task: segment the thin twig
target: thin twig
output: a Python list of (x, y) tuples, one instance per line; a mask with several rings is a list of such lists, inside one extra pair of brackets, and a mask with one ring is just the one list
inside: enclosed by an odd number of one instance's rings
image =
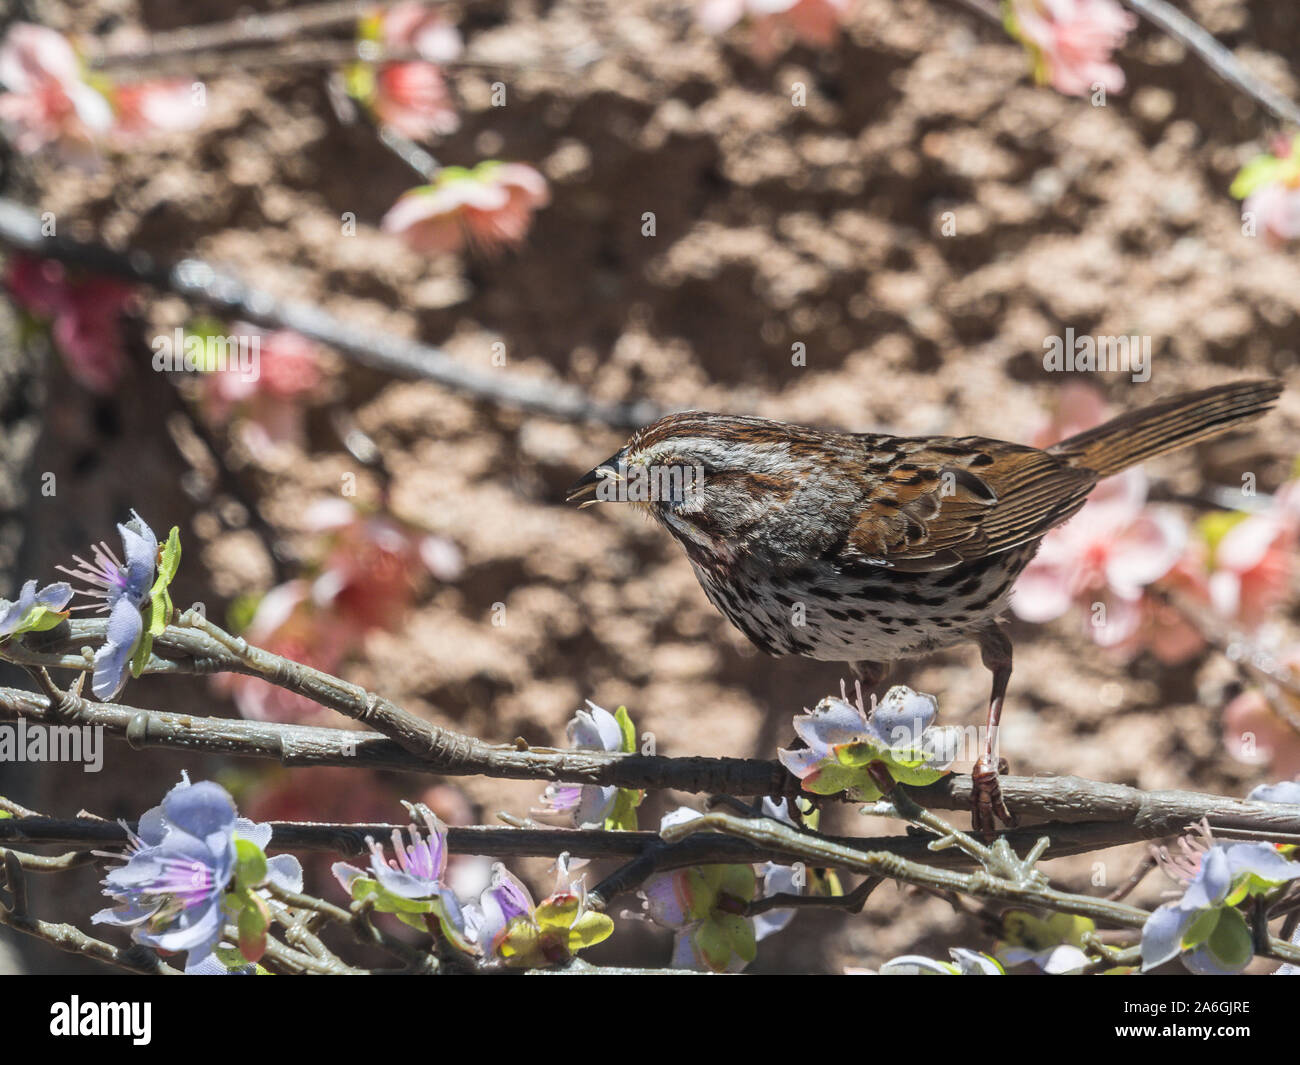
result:
[(1295, 102), (1252, 73), (1224, 46), (1203, 27), (1164, 0), (1120, 0), (1126, 5), (1163, 31), (1189, 48), (1219, 77), (1252, 98), (1279, 119), (1290, 124), (1300, 126), (1300, 109)]
[[(1125, 903), (1070, 893), (1051, 887), (1040, 874), (1015, 877), (998, 876), (986, 868), (972, 874), (924, 864), (884, 852), (865, 853), (821, 837), (808, 834), (769, 818), (746, 819), (720, 813), (711, 813), (666, 829), (662, 837), (671, 844), (701, 832), (719, 832), (734, 835), (766, 848), (779, 848), (815, 866), (836, 866), (867, 875), (875, 875), (962, 893), (969, 896), (1044, 908), (1052, 911), (1088, 917), (1100, 922), (1121, 927), (1142, 928), (1150, 912)], [(1265, 947), (1267, 956), (1286, 961), (1300, 961), (1300, 947), (1269, 936)]]
[(613, 405), (597, 402), (573, 386), (539, 379), (513, 376), (507, 371), (486, 371), (467, 366), (439, 348), (366, 327), (347, 324), (314, 304), (280, 299), (268, 292), (249, 287), (239, 278), (193, 257), (169, 265), (139, 251), (123, 253), (99, 244), (43, 235), (39, 214), (14, 201), (0, 198), (0, 243), (93, 272), (121, 278), (169, 292), (230, 317), (278, 329), (288, 329), (333, 348), (359, 364), (400, 377), (425, 379), (488, 402), (571, 421), (591, 421), (622, 429), (634, 428), (656, 419), (663, 411), (646, 401)]
[[(1169, 36), (1180, 42), (1200, 58), (1211, 71), (1227, 83), (1253, 99), (1277, 118), (1293, 125), (1300, 125), (1300, 107), (1294, 101), (1255, 75), (1203, 27), (1164, 0), (1119, 0)], [(999, 6), (991, 0), (949, 0), (996, 26), (1003, 27), (1003, 18)]]
[(354, 22), (373, 11), (391, 6), (392, 0), (336, 0), (332, 2), (303, 6), (282, 12), (244, 15), (227, 21), (190, 26), (172, 31), (154, 33), (142, 44), (125, 48), (105, 49), (92, 40), (80, 40), (88, 65), (102, 70), (120, 66), (135, 67), (173, 56), (183, 56), (252, 44), (272, 44), (294, 40), (308, 33)]
[(797, 895), (786, 893), (777, 893), (760, 898), (748, 904), (744, 915), (751, 917), (776, 909), (837, 909), (856, 914), (860, 912), (871, 893), (884, 881), (884, 877), (867, 877), (852, 891), (840, 896), (806, 895)]

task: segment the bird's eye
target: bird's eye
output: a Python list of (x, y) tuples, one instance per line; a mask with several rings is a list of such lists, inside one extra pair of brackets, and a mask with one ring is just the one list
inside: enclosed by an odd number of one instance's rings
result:
[(668, 507), (690, 509), (698, 505), (699, 494), (702, 490), (704, 473), (702, 466), (690, 463), (679, 456), (674, 456), (652, 468), (654, 474), (653, 499)]

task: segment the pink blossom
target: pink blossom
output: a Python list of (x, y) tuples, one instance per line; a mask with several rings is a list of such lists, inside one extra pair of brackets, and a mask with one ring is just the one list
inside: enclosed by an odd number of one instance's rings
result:
[(370, 628), (390, 628), (402, 618), (413, 600), (418, 572), (423, 568), (441, 580), (455, 580), (461, 572), (461, 557), (454, 544), (442, 538), (420, 533), (381, 513), (366, 513), (341, 498), (315, 502), (306, 513), (306, 525), (324, 534), (325, 552), (312, 587), (312, 599), (363, 631)]
[(17, 149), (27, 155), (49, 145), (66, 161), (92, 169), (99, 163), (95, 142), (112, 124), (112, 112), (106, 98), (83, 80), (80, 61), (69, 42), (59, 33), (36, 24), (14, 23), (0, 44), (0, 82), (7, 91), (0, 95), (0, 123), (7, 127)]
[(1186, 525), (1172, 512), (1145, 508), (1146, 478), (1137, 468), (1101, 483), (1082, 510), (1063, 526), (1051, 531), (1043, 540), (1040, 550), (1018, 580), (1010, 606), (1024, 620), (1043, 622), (1062, 616), (1073, 605), (1085, 609), (1085, 629), (1097, 644), (1112, 647), (1131, 646), (1149, 618), (1151, 607), (1144, 589), (1167, 575), (1181, 558), (1188, 539)]
[[(293, 580), (274, 588), (262, 598), (243, 636), (252, 644), (300, 663), (333, 674), (358, 643), (358, 632), (344, 620), (320, 609), (311, 601), (311, 585), (305, 580)], [(337, 724), (337, 715), (313, 700), (258, 678), (239, 674), (224, 674), (214, 679), (214, 686), (232, 697), (241, 715), (246, 719), (312, 725)]]
[(1049, 418), (1031, 436), (1032, 445), (1041, 449), (1045, 449), (1069, 437), (1100, 425), (1107, 417), (1107, 405), (1101, 393), (1091, 385), (1076, 381), (1070, 381), (1054, 393), (1051, 400)]
[(1258, 227), (1273, 244), (1281, 244), (1300, 236), (1300, 187), (1280, 182), (1263, 185), (1244, 199), (1242, 206), (1243, 217), (1252, 216)]
[(1033, 57), (1035, 78), (1039, 84), (1049, 83), (1062, 94), (1086, 97), (1098, 84), (1108, 92), (1121, 92), (1126, 82), (1123, 71), (1111, 61), (1111, 53), (1123, 44), (1125, 37), (1137, 24), (1136, 18), (1113, 0), (1009, 0), (1006, 10), (1008, 30), (1027, 47)]
[(710, 33), (721, 34), (743, 20), (752, 26), (751, 48), (756, 57), (763, 61), (769, 60), (791, 39), (817, 47), (828, 47), (836, 41), (841, 26), (849, 12), (852, 0), (702, 0), (697, 11), (698, 22)]
[(1212, 554), (1212, 564), (1208, 579), (1209, 600), (1216, 611), (1248, 628), (1258, 628), (1285, 600), (1289, 590), (1296, 539), (1295, 529), (1277, 512), (1250, 515), (1232, 527), (1219, 541)]
[(469, 170), (444, 167), (433, 184), (408, 191), (390, 209), (380, 224), (385, 231), (401, 235), (410, 247), (422, 253), (457, 251), (467, 242), (486, 252), (521, 243), (530, 225), (533, 211), (549, 203), (549, 194), (545, 178), (529, 165), (488, 162)]
[[(1231, 755), (1240, 762), (1268, 768), (1269, 777), (1287, 779), (1300, 775), (1300, 733), (1293, 722), (1300, 721), (1300, 698), (1280, 690), (1273, 696), (1289, 710), (1291, 721), (1285, 720), (1262, 690), (1252, 688), (1241, 693), (1225, 707), (1223, 715), (1223, 731), (1225, 743)], [(1282, 665), (1300, 684), (1300, 647), (1294, 647), (1281, 658)]]
[(413, 61), (381, 64), (374, 76), (374, 91), (368, 103), (377, 120), (413, 141), (454, 132), (459, 126), (459, 120), (444, 78), (438, 67), (427, 62)]
[(90, 275), (72, 277), (62, 263), (25, 255), (15, 255), (9, 261), (4, 283), (17, 303), (34, 317), (50, 323), (53, 342), (62, 355), (72, 376), (85, 387), (95, 392), (106, 393), (114, 387), (126, 366), (119, 319), (133, 295), (131, 287), (114, 279)]
[(293, 331), (285, 330), (264, 333), (247, 324), (237, 323), (233, 328), (233, 338), (257, 338), (256, 372), (248, 376), (235, 369), (212, 370), (203, 374), (200, 401), (210, 420), (220, 425), (238, 417), (247, 445), (254, 451), (302, 442), (305, 401), (323, 380), (319, 349), (313, 342)]
[(141, 82), (116, 86), (111, 95), (114, 114), (113, 133), (126, 140), (132, 140), (156, 133), (191, 130), (199, 124), (203, 116), (203, 108), (195, 101), (193, 83), (178, 80)]
[(462, 52), (462, 40), (457, 28), (439, 12), (416, 0), (395, 4), (380, 14), (380, 35), (386, 48), (393, 52), (413, 51), (429, 63), (447, 63), (457, 58)]

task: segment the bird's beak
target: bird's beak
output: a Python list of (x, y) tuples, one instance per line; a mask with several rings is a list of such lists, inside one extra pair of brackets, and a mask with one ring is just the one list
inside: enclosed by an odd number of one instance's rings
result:
[(580, 506), (584, 507), (602, 501), (596, 494), (600, 484), (608, 479), (620, 479), (623, 475), (623, 452), (620, 451), (591, 470), (572, 486), (566, 496), (566, 502), (580, 502)]

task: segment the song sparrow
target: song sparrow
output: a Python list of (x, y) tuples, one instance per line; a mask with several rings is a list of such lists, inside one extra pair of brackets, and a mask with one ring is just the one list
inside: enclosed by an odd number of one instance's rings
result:
[(1076, 514), (1098, 481), (1154, 456), (1208, 438), (1265, 412), (1282, 391), (1275, 381), (1248, 381), (1174, 396), (1133, 411), (1044, 450), (981, 437), (916, 437), (830, 432), (763, 419), (693, 411), (671, 414), (637, 431), (625, 447), (583, 477), (570, 492), (569, 501), (626, 500), (640, 504), (681, 543), (709, 600), (760, 649), (772, 655), (798, 654), (820, 660), (855, 662), (872, 684), (880, 683), (890, 662), (973, 639), (993, 676), (985, 744), (973, 771), (975, 829), (989, 836), (997, 819), (1013, 823), (997, 787), (996, 732), (1012, 666), (1012, 644), (997, 623), (1015, 582), (1048, 531)]

